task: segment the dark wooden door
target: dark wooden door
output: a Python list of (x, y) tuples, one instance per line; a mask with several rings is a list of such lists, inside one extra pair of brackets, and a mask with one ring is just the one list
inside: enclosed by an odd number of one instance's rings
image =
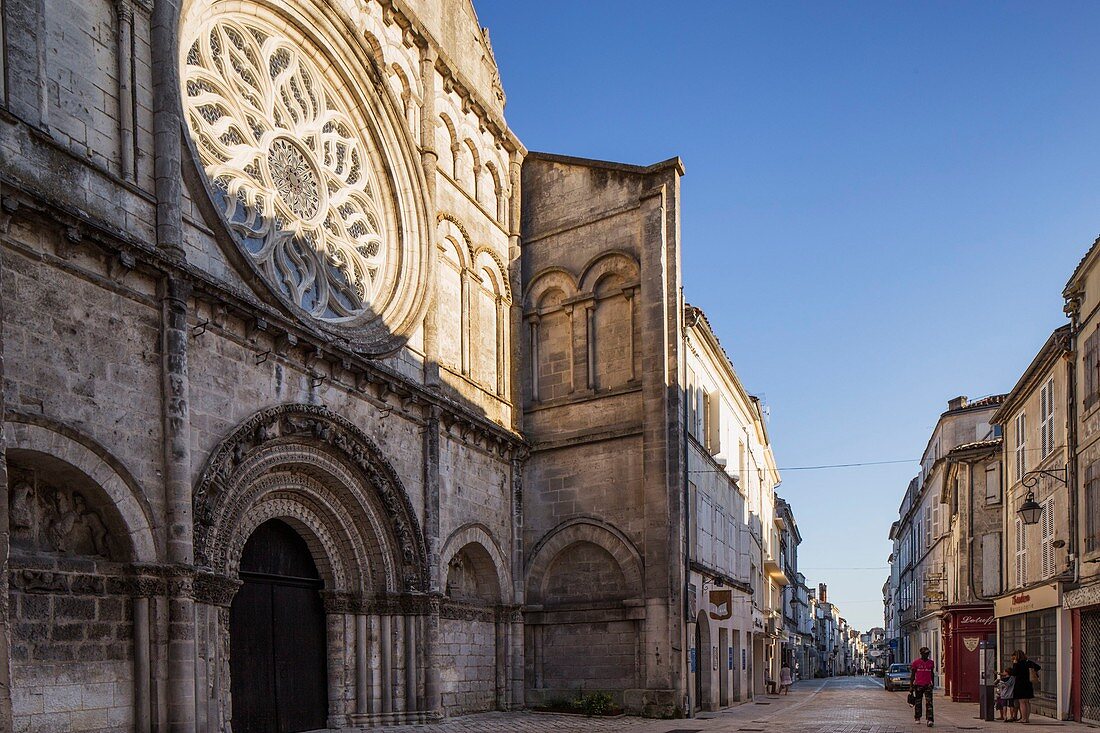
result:
[(233, 601), (230, 619), (230, 659), (232, 706), (233, 733), (293, 733), (325, 727), (327, 715), (327, 688), (325, 619), (319, 591), (322, 585), (306, 543), (290, 526), (278, 520), (272, 520), (260, 526), (249, 539), (242, 554), (240, 573), (243, 584)]

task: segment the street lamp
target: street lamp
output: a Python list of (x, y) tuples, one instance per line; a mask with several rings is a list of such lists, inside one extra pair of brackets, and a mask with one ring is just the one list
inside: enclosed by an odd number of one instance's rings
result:
[(1060, 469), (1043, 469), (1026, 472), (1020, 481), (1028, 490), (1025, 499), (1017, 512), (1024, 524), (1033, 525), (1039, 522), (1043, 509), (1041, 505), (1036, 502), (1033, 490), (1044, 475), (1068, 486), (1068, 466)]
[(1025, 497), (1025, 500), (1018, 510), (1018, 514), (1025, 525), (1033, 525), (1039, 522), (1043, 507), (1034, 500), (1034, 492), (1029, 491)]

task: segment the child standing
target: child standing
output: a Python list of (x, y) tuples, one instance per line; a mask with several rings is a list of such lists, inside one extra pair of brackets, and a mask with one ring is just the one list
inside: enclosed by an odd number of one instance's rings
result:
[[(1004, 669), (1001, 673), (994, 687), (995, 699), (995, 708), (998, 712), (998, 718), (1001, 720), (1015, 720), (1015, 703), (1013, 697), (1014, 686), (1015, 680), (1008, 669)], [(1006, 714), (1011, 717), (1006, 718)]]

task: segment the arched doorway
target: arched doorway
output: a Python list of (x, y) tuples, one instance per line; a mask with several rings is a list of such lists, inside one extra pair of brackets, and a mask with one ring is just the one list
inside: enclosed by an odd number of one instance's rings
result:
[(234, 733), (291, 733), (326, 727), (327, 691), (325, 617), (319, 592), (323, 585), (307, 544), (297, 532), (283, 521), (272, 519), (258, 526), (244, 546), (240, 564), (240, 579), (244, 582), (232, 602), (230, 617), (230, 660), (232, 707), (232, 725)]
[(706, 613), (701, 611), (696, 620), (696, 670), (695, 687), (696, 693), (695, 710), (713, 710), (716, 706), (713, 697), (712, 689), (713, 685), (712, 674), (714, 660), (709, 622)]

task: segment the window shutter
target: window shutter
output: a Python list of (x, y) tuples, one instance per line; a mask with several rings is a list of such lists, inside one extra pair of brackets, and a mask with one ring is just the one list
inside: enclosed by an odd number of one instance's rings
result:
[(1091, 395), (1093, 390), (1094, 374), (1094, 370), (1090, 367), (1094, 361), (1094, 338), (1091, 336), (1086, 340), (1083, 352), (1082, 373), (1083, 371), (1083, 387), (1082, 391), (1084, 399), (1084, 404), (1087, 408), (1091, 403)]
[(1015, 587), (1023, 587), (1026, 583), (1026, 535), (1025, 525), (1020, 518), (1015, 518), (1015, 558), (1016, 562), (1015, 573)]
[(986, 486), (985, 499), (985, 504), (995, 504), (1000, 502), (1000, 487), (999, 464), (994, 464), (987, 467), (985, 473)]
[(1098, 545), (1097, 538), (1097, 514), (1100, 510), (1098, 491), (1100, 484), (1100, 471), (1098, 471), (1098, 462), (1093, 462), (1085, 468), (1085, 552), (1091, 551), (1096, 549)]
[(1015, 481), (1021, 481), (1026, 471), (1026, 417), (1025, 413), (1021, 413), (1016, 417), (1015, 424), (1015, 468), (1016, 470)]
[(1055, 550), (1053, 546), (1054, 536), (1054, 520), (1055, 502), (1053, 496), (1047, 498), (1043, 503), (1043, 509), (1041, 517), (1041, 550), (1042, 578), (1047, 578), (1055, 574)]
[(1001, 570), (1000, 566), (1001, 558), (1001, 532), (985, 534), (982, 538), (982, 593), (988, 597), (1001, 593)]

